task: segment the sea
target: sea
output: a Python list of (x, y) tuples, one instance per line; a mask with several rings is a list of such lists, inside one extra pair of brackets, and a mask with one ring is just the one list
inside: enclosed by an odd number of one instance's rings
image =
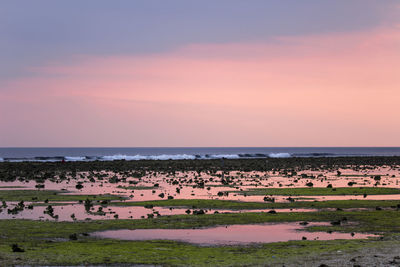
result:
[(223, 159), (258, 158), (278, 158), (301, 157), (343, 157), (366, 156), (400, 156), (400, 147), (51, 147), (25, 148), (20, 147), (16, 148), (0, 148), (0, 162), (21, 162), (26, 161), (45, 162), (68, 161), (90, 161), (137, 160), (182, 160)]

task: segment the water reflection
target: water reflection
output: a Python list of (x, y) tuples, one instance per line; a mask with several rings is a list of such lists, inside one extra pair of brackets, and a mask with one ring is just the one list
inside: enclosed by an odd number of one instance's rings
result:
[[(125, 240), (172, 240), (192, 243), (202, 245), (244, 245), (254, 243), (259, 243), (282, 242), (292, 240), (322, 240), (345, 239), (362, 239), (374, 236), (374, 235), (355, 233), (342, 233), (334, 232), (330, 233), (322, 232), (307, 232), (298, 230), (304, 230), (305, 226), (300, 225), (297, 223), (282, 223), (280, 224), (237, 225), (221, 226), (209, 228), (191, 229), (147, 229), (125, 230), (113, 230), (93, 233), (92, 236), (103, 238), (109, 238)], [(325, 223), (311, 223), (307, 226), (326, 225)]]
[[(327, 169), (288, 171), (284, 170), (263, 172), (254, 172), (234, 171), (226, 172), (222, 179), (222, 172), (211, 173), (207, 172), (163, 172), (147, 171), (140, 178), (130, 173), (122, 173), (106, 171), (94, 172), (82, 172), (61, 174), (63, 178), (53, 177), (39, 184), (34, 181), (24, 181), (0, 182), (0, 190), (37, 190), (38, 186), (43, 190), (58, 190), (64, 194), (86, 194), (90, 195), (111, 194), (124, 196), (127, 201), (144, 201), (174, 199), (209, 199), (230, 200), (248, 202), (264, 202), (264, 196), (248, 196), (238, 193), (253, 188), (289, 188), (306, 187), (306, 184), (312, 182), (314, 187), (326, 187), (329, 183), (334, 187), (348, 187), (350, 182), (355, 187), (387, 187), (400, 188), (400, 169), (386, 166), (371, 168), (360, 168), (350, 167), (346, 169), (332, 170)], [(134, 219), (147, 218), (151, 213), (154, 217), (182, 214), (186, 214), (187, 209), (154, 208), (154, 210), (149, 210), (142, 207), (106, 207), (99, 213), (97, 205), (88, 214), (83, 206), (76, 203), (72, 205), (54, 206), (54, 214), (58, 214), (58, 220), (71, 220), (70, 214), (74, 214), (77, 220), (92, 219), (112, 219), (119, 218)], [(391, 195), (378, 195), (358, 196), (350, 195), (328, 196), (301, 196), (291, 197), (297, 201), (316, 201), (362, 199), (369, 200), (400, 200), (400, 193)], [(8, 214), (7, 208), (0, 212), (0, 219), (16, 218), (39, 219), (55, 219), (43, 213), (45, 207), (35, 207), (31, 209), (26, 209), (16, 214)], [(260, 212), (260, 210), (248, 210), (236, 211), (211, 209), (206, 213), (223, 212)], [(275, 202), (288, 202), (288, 196), (274, 196)], [(307, 212), (311, 210), (295, 210)], [(379, 180), (375, 178), (379, 175)]]

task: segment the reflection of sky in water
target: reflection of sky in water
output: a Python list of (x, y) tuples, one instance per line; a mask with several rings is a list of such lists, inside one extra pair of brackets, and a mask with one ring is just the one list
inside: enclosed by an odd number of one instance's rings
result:
[[(297, 223), (281, 223), (279, 224), (236, 225), (212, 227), (213, 228), (185, 229), (147, 229), (125, 230), (114, 230), (98, 232), (92, 235), (105, 238), (113, 238), (125, 240), (163, 240), (163, 239), (180, 241), (204, 245), (231, 245), (257, 243), (276, 242), (282, 242), (292, 240), (300, 240), (304, 237), (310, 240), (355, 239), (366, 238), (372, 235), (356, 233), (352, 235), (349, 233), (340, 233), (312, 232), (298, 231), (305, 228)], [(307, 226), (328, 225), (324, 223), (311, 223)]]
[[(347, 187), (350, 181), (357, 183), (352, 187), (370, 187), (375, 185), (374, 175), (381, 175), (379, 187), (398, 187), (400, 174), (399, 169), (392, 169), (388, 167), (379, 167), (379, 168), (363, 170), (340, 169), (342, 176), (337, 176), (337, 170), (315, 170), (299, 171), (292, 177), (276, 172), (242, 172), (232, 171), (225, 174), (225, 178), (229, 178), (232, 182), (228, 185), (222, 185), (221, 180), (221, 172), (214, 175), (208, 173), (186, 172), (178, 172), (174, 174), (149, 172), (141, 178), (125, 177), (119, 174), (104, 172), (95, 173), (95, 182), (89, 182), (88, 173), (77, 173), (78, 179), (54, 181), (45, 180), (45, 190), (63, 190), (71, 194), (113, 194), (125, 196), (128, 201), (162, 200), (170, 196), (176, 199), (210, 199), (233, 200), (249, 202), (264, 202), (264, 196), (247, 196), (233, 192), (226, 196), (218, 196), (218, 192), (246, 190), (252, 188), (281, 188), (304, 187), (306, 183), (311, 182), (317, 187), (326, 187), (329, 183), (336, 187)], [(122, 219), (146, 217), (154, 211), (140, 207), (105, 207), (106, 216), (100, 216), (86, 213), (82, 204), (81, 205), (54, 206), (55, 214), (59, 215), (59, 220), (71, 220), (70, 216), (73, 212), (78, 220), (89, 219), (114, 219), (114, 213), (109, 213), (109, 209), (117, 214)], [(365, 197), (361, 195), (316, 196), (294, 196), (302, 201), (346, 200), (353, 199), (382, 200), (400, 200), (400, 195), (369, 195)], [(0, 214), (0, 218), (52, 219), (47, 215), (42, 214), (45, 207), (36, 207), (32, 210), (26, 209), (17, 215), (9, 215), (6, 208)], [(32, 181), (26, 182), (16, 181), (12, 182), (0, 182), (0, 190), (6, 190), (5, 186), (22, 186), (25, 188), (13, 188), (18, 190), (25, 189), (35, 189), (36, 182)], [(153, 210), (163, 216), (167, 215), (184, 214), (187, 208), (176, 209), (162, 208), (156, 208)], [(144, 190), (128, 189), (123, 187), (133, 186), (141, 186), (152, 187), (155, 183), (160, 186)], [(115, 175), (119, 178), (126, 178), (126, 180), (110, 184), (109, 179)], [(274, 196), (276, 202), (287, 202), (288, 196)], [(205, 181), (205, 188), (197, 188), (195, 181)], [(79, 190), (75, 187), (78, 182), (83, 182), (83, 188)], [(97, 174), (101, 174), (105, 177), (99, 180)], [(164, 198), (159, 197), (160, 193), (164, 193)], [(219, 210), (219, 212), (229, 212), (229, 210)], [(179, 181), (179, 184), (172, 184), (173, 181)], [(302, 173), (309, 176), (302, 178)]]
[[(201, 209), (186, 208), (177, 208), (159, 207), (147, 208), (138, 206), (126, 207), (120, 207), (112, 206), (102, 207), (102, 211), (106, 214), (102, 215), (95, 214), (101, 206), (96, 205), (91, 209), (90, 214), (86, 212), (84, 205), (80, 204), (72, 204), (74, 205), (52, 206), (54, 210), (54, 215), (58, 215), (58, 221), (73, 221), (71, 215), (74, 214), (77, 220), (94, 219), (92, 220), (114, 219), (116, 214), (118, 215), (118, 219), (137, 219), (148, 218), (148, 215), (156, 217), (160, 214), (161, 216), (178, 215), (187, 214), (186, 211), (190, 210), (190, 215), (195, 210), (199, 210)], [(7, 209), (4, 209), (0, 214), (0, 219), (9, 219), (13, 218), (17, 219), (52, 220), (56, 220), (43, 212), (47, 209), (47, 206), (36, 206), (32, 209), (25, 209), (17, 214), (8, 214)], [(208, 214), (212, 214), (216, 212), (221, 213), (234, 213), (257, 212), (267, 212), (272, 209), (237, 210), (215, 209), (202, 209)], [(278, 212), (308, 212), (315, 211), (314, 209), (274, 209)], [(9, 204), (9, 208), (13, 208), (17, 203)]]

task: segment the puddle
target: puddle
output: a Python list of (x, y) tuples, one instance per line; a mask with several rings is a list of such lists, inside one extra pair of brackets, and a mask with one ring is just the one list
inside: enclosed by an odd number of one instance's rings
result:
[[(356, 182), (355, 187), (373, 187), (377, 182), (374, 176), (380, 176), (379, 187), (400, 187), (400, 175), (399, 168), (384, 167), (365, 169), (366, 170), (356, 168), (340, 169), (341, 176), (338, 176), (338, 171), (329, 169), (311, 170), (299, 170), (294, 174), (289, 175), (283, 171), (251, 172), (239, 171), (225, 172), (225, 177), (231, 181), (227, 185), (222, 179), (221, 171), (213, 173), (188, 171), (184, 172), (158, 172), (149, 170), (138, 176), (130, 172), (95, 171), (91, 172), (65, 172), (44, 181), (40, 186), (44, 186), (43, 190), (61, 190), (62, 194), (86, 194), (90, 195), (107, 194), (113, 194), (123, 196), (128, 201), (144, 201), (174, 199), (195, 199), (228, 200), (247, 202), (258, 202), (265, 203), (263, 195), (255, 196), (246, 196), (237, 191), (255, 188), (288, 188), (305, 187), (308, 182), (312, 182), (315, 187), (326, 187), (329, 183), (334, 187), (347, 187), (349, 182)], [(186, 214), (187, 209), (179, 208), (171, 210), (167, 208), (156, 208), (152, 211), (144, 208), (122, 207), (116, 207), (104, 208), (105, 215), (101, 216), (86, 212), (83, 205), (70, 205), (58, 206), (54, 205), (54, 214), (59, 215), (58, 220), (72, 220), (70, 216), (74, 212), (76, 220), (93, 219), (114, 219), (117, 213), (120, 219), (139, 219), (157, 211), (161, 216), (170, 215)], [(317, 201), (358, 199), (365, 200), (400, 200), (400, 194), (395, 195), (369, 195), (365, 197), (361, 195), (315, 196), (292, 196), (297, 201)], [(0, 210), (0, 219), (18, 218), (35, 219), (45, 219), (54, 220), (50, 216), (43, 214), (45, 207), (36, 207), (32, 210), (25, 210), (16, 215), (8, 214), (7, 209)], [(38, 185), (35, 180), (25, 181), (22, 176), (18, 180), (10, 182), (0, 181), (0, 194), (5, 190), (36, 190)], [(260, 212), (269, 210), (246, 210), (238, 211), (208, 209), (206, 213), (221, 212)], [(289, 196), (274, 196), (275, 202), (289, 202)], [(305, 212), (314, 210), (299, 209), (301, 210), (276, 210), (280, 212), (287, 212), (292, 211)], [(65, 178), (60, 178), (61, 174)], [(95, 211), (99, 208), (95, 206)], [(159, 216), (156, 212), (154, 216)]]
[[(147, 229), (125, 230), (114, 230), (92, 233), (91, 236), (102, 238), (108, 238), (124, 240), (171, 240), (191, 243), (201, 245), (246, 245), (254, 243), (262, 243), (281, 242), (293, 240), (302, 240), (304, 236), (309, 240), (322, 240), (345, 239), (365, 239), (369, 237), (373, 237), (376, 235), (356, 233), (352, 235), (349, 233), (341, 233), (335, 232), (331, 233), (321, 232), (312, 232), (300, 231), (306, 228), (298, 223), (282, 223), (280, 224), (235, 225), (221, 226), (209, 228), (189, 229)], [(311, 223), (306, 226), (313, 226), (328, 225), (327, 223)]]
[[(8, 202), (8, 207), (0, 211), (0, 219), (20, 219), (43, 220), (71, 221), (78, 220), (85, 220), (89, 219), (94, 220), (117, 219), (141, 219), (151, 217), (179, 215), (188, 214), (188, 209), (191, 215), (194, 210), (199, 210), (201, 209), (182, 208), (154, 207), (150, 209), (139, 206), (121, 207), (113, 206), (103, 207), (95, 204), (89, 213), (85, 209), (84, 205), (80, 204), (60, 205), (61, 206), (53, 205), (52, 207), (54, 211), (53, 214), (58, 216), (57, 219), (45, 213), (47, 206), (35, 206), (31, 209), (26, 208), (17, 214), (11, 214), (6, 210), (14, 208), (17, 204)], [(236, 213), (259, 212), (267, 212), (272, 209), (254, 209), (238, 210), (216, 209), (202, 209), (206, 214), (221, 213)], [(315, 209), (275, 209), (276, 212), (311, 212), (316, 211)], [(102, 214), (100, 215), (96, 213), (99, 209), (101, 207)], [(28, 205), (31, 203), (25, 203)]]

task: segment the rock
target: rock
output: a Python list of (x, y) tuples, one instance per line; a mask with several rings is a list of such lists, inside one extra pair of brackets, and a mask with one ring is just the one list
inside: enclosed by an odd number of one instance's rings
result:
[(341, 223), (341, 221), (339, 220), (335, 221), (333, 221), (332, 220), (331, 225), (335, 226), (336, 225), (340, 225)]
[(13, 252), (25, 252), (25, 250), (19, 247), (18, 244), (13, 244), (11, 247)]
[(263, 200), (267, 202), (275, 202), (275, 198), (271, 197), (269, 197), (265, 196)]
[(193, 213), (195, 215), (204, 215), (205, 213), (206, 212), (202, 209), (198, 210), (194, 210)]

